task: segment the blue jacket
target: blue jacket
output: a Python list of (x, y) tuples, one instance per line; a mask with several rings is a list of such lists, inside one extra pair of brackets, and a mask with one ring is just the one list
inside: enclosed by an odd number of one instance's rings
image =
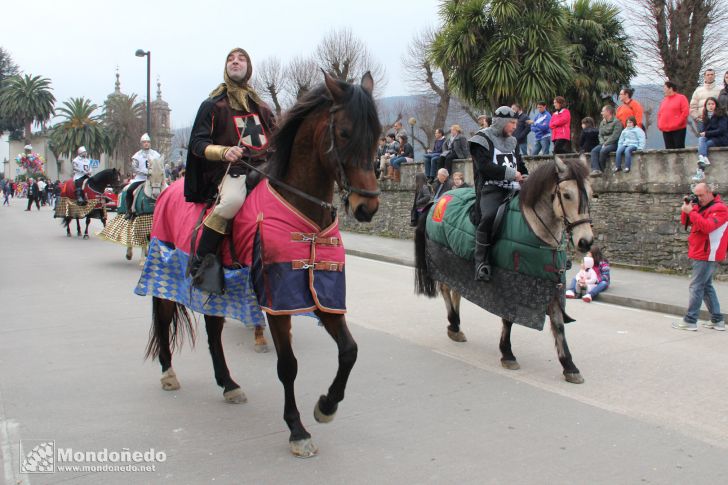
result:
[(533, 119), (534, 122), (531, 126), (531, 131), (535, 134), (536, 140), (540, 140), (545, 136), (550, 136), (550, 131), (549, 124), (551, 119), (551, 115), (549, 111), (544, 111), (544, 113), (539, 113), (537, 112)]
[(728, 115), (718, 116), (714, 115), (703, 122), (703, 131), (705, 132), (705, 136), (708, 140), (712, 140), (715, 144), (715, 146), (728, 146)]
[(645, 134), (643, 130), (637, 126), (633, 128), (627, 128), (623, 129), (619, 137), (618, 146), (633, 146), (637, 148), (637, 150), (643, 150), (645, 146), (646, 140)]

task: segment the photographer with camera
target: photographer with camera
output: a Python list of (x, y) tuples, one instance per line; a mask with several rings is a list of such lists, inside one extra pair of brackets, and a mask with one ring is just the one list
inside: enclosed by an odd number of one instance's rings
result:
[(693, 195), (685, 197), (681, 209), (681, 223), (686, 227), (691, 226), (688, 242), (688, 256), (692, 261), (692, 274), (689, 289), (689, 303), (687, 312), (681, 322), (672, 323), (672, 327), (681, 330), (696, 331), (699, 311), (704, 300), (711, 315), (711, 321), (702, 324), (706, 328), (725, 331), (725, 324), (716, 292), (711, 281), (719, 263), (725, 259), (728, 242), (728, 209), (722, 201), (719, 195), (713, 193), (710, 187), (705, 183), (698, 183), (693, 190)]

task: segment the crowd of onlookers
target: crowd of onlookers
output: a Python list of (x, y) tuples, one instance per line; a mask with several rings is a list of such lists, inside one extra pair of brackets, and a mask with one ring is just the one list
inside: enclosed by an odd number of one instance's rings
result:
[(3, 206), (9, 206), (12, 198), (28, 198), (28, 208), (25, 210), (30, 210), (32, 203), (38, 207), (48, 205), (54, 207), (56, 199), (60, 196), (61, 188), (60, 181), (49, 181), (42, 177), (36, 179), (32, 178), (17, 182), (4, 178), (0, 180), (0, 192), (3, 197)]

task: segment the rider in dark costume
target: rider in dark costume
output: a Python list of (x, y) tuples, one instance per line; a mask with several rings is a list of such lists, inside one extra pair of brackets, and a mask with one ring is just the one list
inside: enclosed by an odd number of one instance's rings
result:
[(245, 50), (236, 47), (227, 55), (224, 73), (224, 83), (220, 84), (201, 105), (192, 128), (187, 159), (184, 191), (186, 200), (195, 203), (213, 201), (219, 192), (219, 202), (203, 222), (203, 231), (195, 254), (190, 255), (189, 273), (192, 278), (192, 284), (197, 287), (204, 286), (205, 268), (215, 265), (218, 246), (229, 230), (229, 222), (243, 205), (246, 195), (246, 176), (249, 170), (237, 162), (244, 158), (256, 166), (266, 161), (266, 152), (275, 123), (274, 115), (248, 83), (252, 74), (252, 67), (249, 56)]
[(474, 166), (475, 182), (477, 199), (473, 221), (477, 223), (475, 257), (475, 280), (490, 281), (491, 271), (489, 256), (493, 242), (491, 230), (499, 207), (509, 195), (520, 190), (520, 183), (528, 173), (517, 147), (517, 140), (512, 135), (517, 125), (517, 115), (510, 107), (502, 106), (495, 111), (491, 126), (480, 130), (469, 140), (469, 147)]

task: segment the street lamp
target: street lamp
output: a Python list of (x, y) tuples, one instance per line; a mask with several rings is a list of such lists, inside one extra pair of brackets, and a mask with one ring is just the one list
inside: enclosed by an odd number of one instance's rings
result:
[(411, 127), (411, 144), (413, 148), (413, 152), (414, 150), (414, 128), (417, 122), (415, 118), (414, 117), (410, 117), (408, 121), (408, 122)]
[(151, 55), (151, 51), (145, 51), (141, 49), (137, 49), (135, 53), (136, 57), (147, 57), (147, 86), (146, 109), (146, 133), (151, 136), (151, 121), (150, 98), (150, 77)]

